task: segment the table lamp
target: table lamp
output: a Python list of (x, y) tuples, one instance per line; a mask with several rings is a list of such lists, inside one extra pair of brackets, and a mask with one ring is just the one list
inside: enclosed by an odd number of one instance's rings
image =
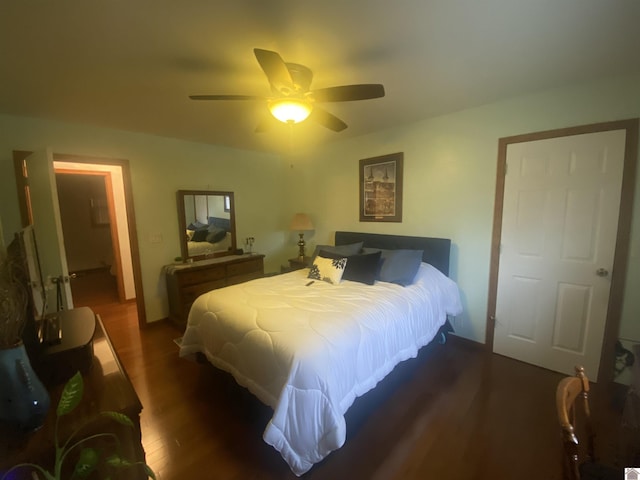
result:
[(298, 245), (299, 247), (298, 258), (300, 261), (304, 261), (305, 254), (305, 250), (304, 231), (314, 230), (314, 227), (308, 215), (304, 213), (296, 213), (293, 218), (290, 225), (290, 230), (299, 232), (299, 238)]

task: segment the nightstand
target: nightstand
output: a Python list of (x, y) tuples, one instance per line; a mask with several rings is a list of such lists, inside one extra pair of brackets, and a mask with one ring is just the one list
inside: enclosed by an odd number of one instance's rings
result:
[(305, 256), (303, 260), (299, 259), (299, 257), (288, 259), (289, 265), (291, 271), (298, 270), (303, 268), (307, 268), (311, 266), (311, 257), (309, 257)]

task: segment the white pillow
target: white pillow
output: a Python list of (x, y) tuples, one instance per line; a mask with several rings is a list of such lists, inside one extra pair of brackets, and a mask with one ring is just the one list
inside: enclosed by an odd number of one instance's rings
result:
[(308, 275), (308, 278), (325, 281), (332, 284), (336, 284), (340, 283), (347, 262), (347, 258), (331, 259), (318, 256), (315, 259)]

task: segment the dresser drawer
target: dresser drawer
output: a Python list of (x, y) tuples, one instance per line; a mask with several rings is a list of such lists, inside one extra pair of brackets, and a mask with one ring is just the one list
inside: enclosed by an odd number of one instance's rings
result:
[(227, 276), (231, 277), (243, 275), (254, 272), (260, 272), (262, 275), (263, 267), (263, 262), (262, 258), (257, 258), (246, 261), (230, 264), (227, 267)]
[(181, 327), (185, 327), (191, 306), (196, 299), (201, 295), (212, 290), (262, 277), (264, 272), (263, 255), (234, 255), (224, 258), (215, 259), (182, 266), (178, 269), (172, 268), (168, 270), (166, 276), (167, 292), (169, 303), (170, 318)]
[(211, 268), (179, 272), (178, 283), (183, 286), (199, 284), (222, 279), (225, 279), (225, 265), (220, 265)]

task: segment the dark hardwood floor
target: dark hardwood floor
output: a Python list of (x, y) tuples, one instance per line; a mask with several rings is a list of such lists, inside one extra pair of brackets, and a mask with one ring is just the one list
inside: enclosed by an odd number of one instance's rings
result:
[[(358, 400), (347, 414), (347, 439), (345, 445), (304, 475), (304, 479), (436, 479), (440, 480), (475, 479), (561, 479), (561, 440), (555, 412), (555, 388), (562, 375), (496, 355), (486, 353), (465, 342), (450, 341), (444, 345), (435, 345), (423, 348), (418, 358), (402, 363), (374, 390)], [(144, 407), (141, 419), (143, 442), (149, 464), (162, 480), (194, 478), (219, 479), (296, 479), (275, 449), (262, 442), (262, 434), (271, 412), (226, 374), (206, 365), (180, 359), (174, 339), (183, 333), (168, 322), (157, 322), (138, 330), (135, 303), (95, 305), (94, 310), (100, 314)], [(591, 397), (599, 444), (606, 460), (615, 458), (621, 410), (626, 387), (593, 384)]]
[(105, 268), (88, 270), (75, 272), (70, 281), (73, 299), (75, 307), (101, 305), (115, 303), (119, 302), (116, 277), (110, 273), (109, 267)]

